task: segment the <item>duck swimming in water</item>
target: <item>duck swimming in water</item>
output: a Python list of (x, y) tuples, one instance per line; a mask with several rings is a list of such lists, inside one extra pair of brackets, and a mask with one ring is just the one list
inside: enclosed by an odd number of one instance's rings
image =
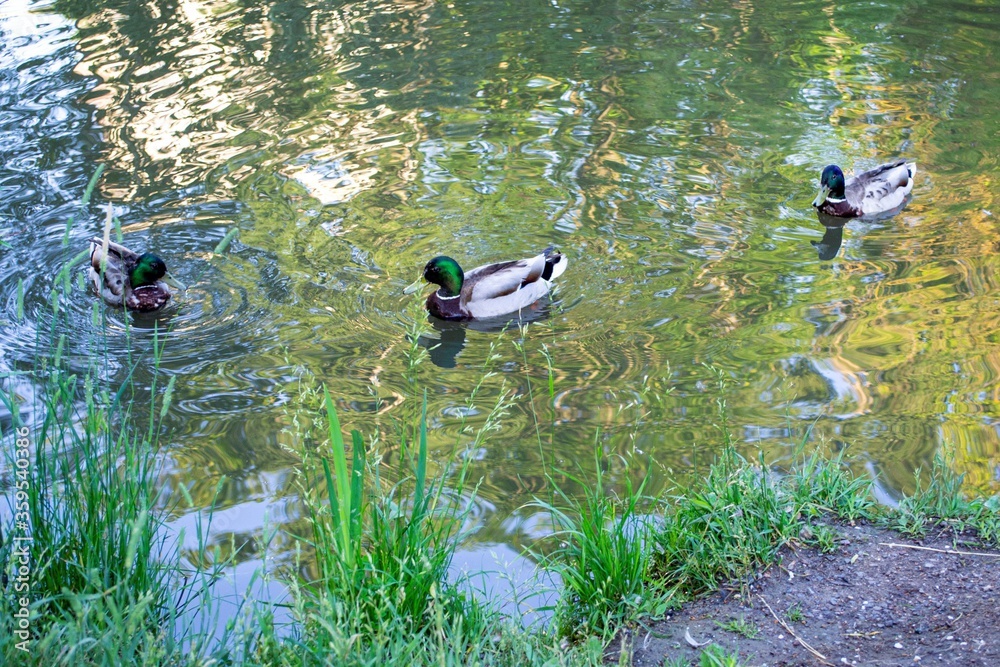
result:
[[(531, 258), (483, 265), (465, 273), (454, 259), (446, 256), (435, 257), (426, 264), (422, 279), (441, 287), (427, 297), (426, 307), (431, 314), (443, 320), (467, 321), (494, 318), (512, 314), (533, 304), (549, 292), (553, 281), (564, 272), (568, 264), (566, 256), (550, 248)], [(419, 279), (403, 291), (408, 294), (417, 291), (424, 282)]]
[(821, 213), (838, 218), (854, 218), (864, 216), (874, 216), (891, 211), (901, 206), (913, 187), (913, 178), (916, 171), (916, 163), (900, 160), (859, 174), (845, 181), (844, 173), (838, 165), (830, 165), (824, 168), (821, 177), (821, 188), (812, 205)]
[(89, 274), (94, 287), (108, 305), (119, 307), (124, 306), (130, 310), (145, 312), (159, 310), (171, 299), (171, 293), (164, 279), (170, 280), (183, 289), (182, 285), (168, 276), (165, 262), (152, 252), (138, 254), (119, 244), (108, 241), (105, 253), (105, 241), (99, 237), (91, 240), (91, 249)]

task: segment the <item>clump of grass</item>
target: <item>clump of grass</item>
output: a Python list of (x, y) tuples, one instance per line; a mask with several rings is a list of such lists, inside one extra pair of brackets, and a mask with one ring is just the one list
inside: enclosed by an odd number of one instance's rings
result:
[(871, 494), (871, 480), (853, 476), (843, 463), (847, 450), (842, 450), (833, 459), (823, 459), (819, 452), (815, 452), (801, 459), (801, 463), (793, 470), (785, 484), (803, 514), (811, 518), (830, 513), (849, 521), (873, 518), (877, 511), (877, 506)]
[(870, 481), (853, 477), (843, 464), (843, 454), (832, 460), (823, 460), (816, 454), (810, 455), (788, 475), (773, 474), (763, 460), (752, 465), (731, 446), (727, 445), (704, 479), (671, 498), (673, 509), (665, 518), (663, 529), (656, 534), (659, 549), (657, 573), (689, 596), (716, 589), (723, 581), (734, 580), (773, 562), (782, 546), (799, 538), (825, 551), (835, 550), (838, 536), (831, 528), (812, 522), (816, 517), (831, 514), (850, 520), (877, 516), (877, 509), (870, 493)]
[(789, 607), (785, 613), (785, 619), (790, 623), (800, 623), (804, 622), (804, 614), (800, 606), (796, 603)]
[(795, 502), (772, 483), (763, 468), (753, 467), (731, 447), (724, 450), (718, 461), (711, 466), (704, 481), (671, 498), (674, 511), (665, 518), (663, 527), (656, 535), (658, 551), (656, 571), (658, 576), (689, 595), (715, 589), (721, 582), (738, 578), (758, 566), (772, 562), (779, 548), (797, 535), (801, 524)]
[[(467, 512), (453, 500), (462, 497), (466, 484), (468, 458), (452, 480), (428, 476), (426, 399), (414, 429), (399, 429), (403, 458), (413, 466), (409, 478), (390, 486), (380, 478), (380, 460), (357, 431), (352, 431), (350, 466), (338, 416), (326, 390), (322, 400), (330, 436), (319, 457), (304, 447), (302, 496), (310, 518), (311, 534), (300, 539), (301, 548), (310, 550), (320, 576), (306, 580), (300, 567), (290, 582), (294, 622), (284, 637), (271, 625), (265, 625), (246, 664), (295, 666), (330, 665), (385, 667), (389, 665), (582, 665), (602, 665), (603, 643), (586, 640), (578, 645), (565, 645), (559, 636), (543, 630), (527, 631), (504, 618), (448, 580), (448, 568), (460, 541), (460, 529)], [(501, 395), (492, 414), (506, 410), (507, 395)], [(482, 429), (493, 429), (492, 415)]]
[(743, 616), (731, 619), (725, 622), (716, 621), (716, 625), (723, 629), (740, 635), (748, 639), (753, 639), (760, 635), (760, 628), (752, 620), (748, 620)]
[(554, 537), (561, 541), (561, 546), (550, 554), (540, 557), (542, 564), (560, 575), (564, 589), (556, 613), (558, 633), (568, 636), (606, 635), (621, 624), (639, 616), (660, 616), (668, 609), (670, 596), (650, 575), (653, 559), (653, 518), (640, 513), (640, 504), (647, 499), (644, 495), (648, 475), (635, 487), (626, 471), (621, 494), (616, 495), (607, 487), (598, 450), (595, 454), (596, 478), (592, 485), (568, 473), (562, 474), (585, 490), (583, 500), (572, 498), (553, 483), (560, 504), (536, 500), (534, 504), (549, 513), (555, 525)]
[[(27, 581), (3, 577), (10, 599), (29, 598), (31, 636), (24, 644), (9, 614), (0, 617), (0, 651), (11, 665), (28, 657), (39, 663), (113, 665), (125, 663), (156, 666), (180, 648), (181, 643), (169, 629), (178, 624), (187, 607), (176, 559), (179, 554), (167, 541), (164, 526), (166, 512), (158, 501), (157, 424), (170, 407), (170, 384), (157, 411), (152, 405), (146, 429), (119, 392), (112, 394), (94, 369), (81, 376), (65, 368), (64, 337), (59, 337), (54, 350), (36, 369), (35, 377), (40, 379), (28, 422), (22, 421), (20, 404), (13, 393), (0, 387), (0, 399), (12, 416), (14, 429), (30, 435), (30, 463), (8, 500), (13, 500), (11, 517), (1, 528), (0, 558), (6, 571), (25, 547), (30, 554), (30, 574)], [(191, 636), (189, 648), (196, 655), (197, 638)], [(8, 461), (10, 471), (21, 468)]]
[(666, 656), (662, 663), (662, 667), (690, 667), (690, 662), (686, 658), (682, 657), (674, 657)]
[(736, 580), (774, 561), (781, 547), (800, 537), (806, 527), (805, 519), (829, 513), (851, 520), (871, 516), (875, 511), (868, 480), (853, 477), (843, 464), (843, 453), (831, 461), (822, 459), (817, 452), (807, 457), (789, 474), (780, 477), (761, 459), (753, 465), (737, 451), (730, 431), (725, 399), (726, 379), (716, 370), (720, 395), (717, 400), (723, 449), (703, 480), (668, 498), (672, 509), (666, 511), (662, 529), (656, 532), (657, 550), (656, 576), (689, 597), (716, 589), (721, 582)]
[(578, 644), (570, 644), (557, 634), (543, 629), (526, 630), (518, 625), (503, 623), (496, 632), (495, 636), (485, 638), (483, 649), (478, 654), (470, 653), (465, 664), (476, 664), (477, 658), (482, 665), (513, 667), (530, 666), (549, 667), (563, 666), (568, 667), (602, 667), (607, 664), (604, 641), (596, 637), (583, 638)]
[(902, 499), (894, 512), (889, 513), (883, 521), (890, 527), (906, 534), (921, 536), (925, 534), (928, 525), (945, 524), (958, 533), (970, 529), (975, 531), (984, 543), (1000, 544), (1000, 496), (967, 499), (962, 489), (964, 476), (954, 471), (953, 453), (946, 450), (936, 454), (925, 482), (923, 469), (916, 470), (916, 489), (913, 494)]
[[(294, 642), (277, 642), (268, 649), (278, 664), (321, 664), (335, 658), (337, 664), (381, 664), (407, 655), (407, 661), (420, 664), (432, 654), (461, 656), (479, 639), (490, 620), (485, 608), (446, 579), (455, 550), (463, 513), (447, 504), (449, 494), (461, 495), (465, 483), (463, 467), (453, 489), (446, 492), (444, 478), (432, 481), (427, 473), (426, 400), (421, 415), (414, 444), (403, 436), (403, 451), (416, 444), (412, 477), (384, 490), (376, 461), (370, 461), (360, 432), (352, 431), (352, 464), (349, 468), (338, 416), (328, 393), (324, 390), (324, 405), (329, 427), (329, 451), (318, 459), (305, 452), (303, 495), (313, 533), (304, 543), (313, 553), (320, 576), (316, 580), (290, 582), (296, 597), (295, 613), (300, 626)], [(301, 663), (290, 661), (290, 652), (303, 656)]]
[(815, 524), (804, 526), (800, 533), (800, 537), (804, 543), (817, 549), (824, 553), (832, 553), (837, 550), (840, 537), (836, 530), (824, 524)]
[(703, 649), (700, 656), (699, 667), (741, 667), (743, 663), (741, 662), (737, 653), (730, 653), (720, 646), (715, 644), (711, 644)]
[(717, 461), (711, 465), (704, 482), (689, 486), (667, 499), (672, 511), (667, 511), (661, 528), (655, 535), (657, 549), (655, 576), (688, 597), (717, 588), (722, 581), (733, 580), (774, 559), (779, 548), (797, 534), (800, 523), (794, 501), (773, 483), (762, 460), (759, 467), (752, 466), (736, 451), (728, 424), (728, 415), (724, 396), (726, 380), (718, 370), (710, 369), (716, 373), (720, 394), (717, 402), (723, 449)]

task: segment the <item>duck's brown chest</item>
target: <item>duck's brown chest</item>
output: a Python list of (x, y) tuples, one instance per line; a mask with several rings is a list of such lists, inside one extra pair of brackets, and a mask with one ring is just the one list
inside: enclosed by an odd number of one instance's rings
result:
[(862, 213), (846, 199), (836, 202), (832, 202), (828, 200), (823, 202), (818, 208), (820, 212), (829, 216), (840, 218), (852, 218), (859, 217)]
[(139, 287), (129, 291), (125, 300), (125, 304), (128, 309), (141, 312), (149, 312), (157, 310), (165, 306), (172, 296), (169, 290), (159, 284)]
[(460, 297), (446, 298), (439, 296), (438, 292), (434, 292), (427, 298), (427, 310), (434, 316), (444, 320), (460, 321), (471, 319), (471, 315), (462, 308), (460, 302)]

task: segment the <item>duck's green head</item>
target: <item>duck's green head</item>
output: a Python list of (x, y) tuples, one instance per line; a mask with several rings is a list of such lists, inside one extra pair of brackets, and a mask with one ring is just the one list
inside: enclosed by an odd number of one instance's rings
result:
[(845, 177), (840, 167), (836, 165), (829, 165), (823, 169), (821, 176), (821, 186), (820, 191), (814, 200), (813, 207), (820, 207), (828, 198), (842, 200), (845, 198)]
[(154, 253), (146, 252), (139, 256), (135, 265), (129, 273), (129, 281), (132, 287), (135, 288), (154, 284), (166, 275), (167, 269), (164, 261)]
[[(464, 272), (455, 260), (446, 256), (438, 256), (430, 260), (425, 266), (423, 273), (423, 277), (426, 281), (441, 286), (441, 296), (446, 297), (458, 296), (464, 282)], [(411, 293), (420, 288), (422, 281), (418, 281), (404, 289), (404, 293)]]

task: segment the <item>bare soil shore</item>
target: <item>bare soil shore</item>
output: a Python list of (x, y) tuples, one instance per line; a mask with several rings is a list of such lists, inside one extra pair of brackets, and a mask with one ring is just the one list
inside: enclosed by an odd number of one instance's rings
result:
[[(897, 666), (908, 665), (999, 666), (1000, 662), (1000, 552), (978, 546), (974, 541), (936, 534), (916, 541), (891, 531), (868, 525), (835, 525), (841, 539), (836, 551), (827, 555), (811, 548), (785, 549), (779, 562), (749, 582), (738, 583), (687, 605), (664, 620), (633, 629), (622, 637), (633, 649), (633, 664), (639, 667), (698, 663), (703, 649), (692, 644), (716, 644), (740, 656), (741, 664), (754, 666), (859, 665)], [(743, 632), (722, 628), (720, 624), (738, 626)]]

